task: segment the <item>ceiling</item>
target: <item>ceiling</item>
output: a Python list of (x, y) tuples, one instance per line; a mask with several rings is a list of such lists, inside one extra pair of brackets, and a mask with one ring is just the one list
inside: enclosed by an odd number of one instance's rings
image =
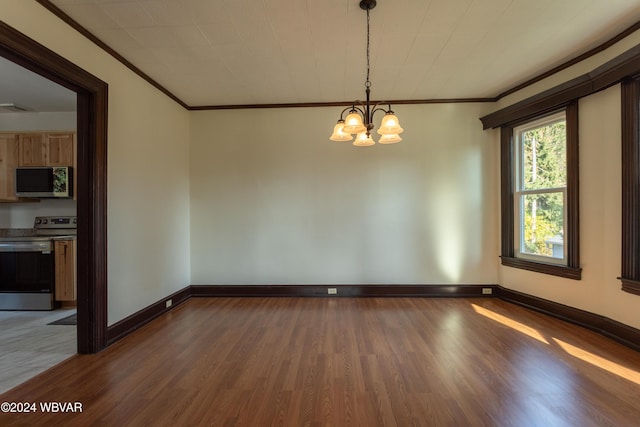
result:
[(35, 112), (70, 112), (76, 110), (76, 97), (75, 93), (16, 64), (0, 57), (0, 113)]
[[(350, 101), (363, 98), (366, 69), (366, 14), (359, 6), (359, 0), (49, 0), (58, 8), (186, 104), (190, 106), (333, 102)], [(400, 100), (491, 98), (609, 40), (640, 20), (640, 1), (632, 0), (378, 0), (377, 7), (371, 11), (371, 75), (373, 99)]]

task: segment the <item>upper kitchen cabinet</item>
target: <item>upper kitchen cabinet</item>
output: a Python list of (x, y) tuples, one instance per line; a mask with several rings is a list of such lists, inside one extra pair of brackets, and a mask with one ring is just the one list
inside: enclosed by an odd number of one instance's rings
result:
[(18, 163), (19, 151), (19, 143), (17, 134), (8, 133), (6, 134), (0, 134), (0, 201), (13, 201), (18, 200), (15, 194), (15, 177), (14, 170)]
[[(72, 131), (42, 132), (32, 131), (34, 132), (0, 132), (0, 202), (31, 201), (37, 201), (37, 199), (20, 198), (15, 195), (15, 171), (16, 167), (70, 166), (74, 168), (74, 179), (77, 183), (76, 144), (76, 133)], [(74, 187), (74, 199), (77, 194)]]
[(74, 166), (74, 133), (68, 132), (57, 132), (53, 133), (29, 133), (19, 134), (19, 147), (20, 151), (19, 160), (19, 166), (25, 167), (36, 166)]
[(47, 165), (50, 166), (75, 166), (74, 143), (74, 133), (46, 133), (45, 138), (47, 149), (48, 158)]
[(29, 167), (34, 166), (45, 166), (47, 159), (47, 147), (44, 133), (18, 133), (19, 145), (19, 166)]

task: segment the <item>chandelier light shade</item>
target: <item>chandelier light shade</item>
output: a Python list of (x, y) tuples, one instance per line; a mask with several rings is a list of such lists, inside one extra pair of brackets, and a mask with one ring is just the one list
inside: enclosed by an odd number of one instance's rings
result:
[(343, 130), (344, 126), (344, 120), (339, 120), (337, 124), (334, 126), (334, 130), (332, 136), (331, 134), (330, 140), (338, 142), (343, 141), (350, 141), (354, 138), (349, 133), (345, 133)]
[(400, 127), (399, 122), (395, 114), (390, 110), (383, 118), (380, 127), (377, 132), (378, 134), (383, 135), (389, 135), (402, 133), (403, 129)]
[(396, 143), (401, 141), (403, 139), (397, 134), (384, 134), (386, 135), (382, 135), (379, 141), (380, 144), (391, 144)]
[(354, 109), (346, 116), (344, 127), (343, 125), (342, 131), (349, 134), (356, 134), (367, 130), (367, 128), (363, 122), (362, 116)]
[(356, 135), (356, 138), (352, 145), (359, 146), (370, 146), (375, 144), (370, 134), (371, 133), (365, 132), (367, 131), (362, 131)]
[[(399, 123), (398, 119), (388, 102), (379, 102), (371, 107), (370, 94), (371, 83), (369, 79), (370, 71), (370, 10), (376, 6), (376, 0), (361, 0), (359, 4), (361, 9), (365, 10), (367, 15), (367, 40), (366, 61), (367, 65), (365, 86), (366, 100), (365, 104), (357, 99), (352, 105), (342, 111), (332, 134), (329, 139), (336, 142), (351, 141), (356, 134), (354, 146), (370, 146), (375, 144), (370, 132), (374, 129), (373, 118), (376, 112), (381, 111), (386, 112), (377, 133), (382, 135), (379, 141), (382, 145), (396, 143), (402, 140), (399, 135), (403, 130)], [(378, 106), (381, 104), (388, 104), (388, 109)], [(348, 111), (346, 118), (342, 116)]]

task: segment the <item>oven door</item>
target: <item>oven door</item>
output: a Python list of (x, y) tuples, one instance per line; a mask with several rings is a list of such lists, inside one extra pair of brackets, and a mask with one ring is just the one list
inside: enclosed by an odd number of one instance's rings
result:
[(54, 300), (55, 280), (55, 262), (50, 239), (36, 242), (23, 241), (17, 242), (0, 242), (0, 310), (51, 310), (55, 308)]

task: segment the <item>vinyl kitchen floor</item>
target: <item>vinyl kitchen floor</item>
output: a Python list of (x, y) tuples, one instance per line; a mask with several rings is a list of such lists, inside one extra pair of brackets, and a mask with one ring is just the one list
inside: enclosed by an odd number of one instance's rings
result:
[(0, 394), (50, 368), (77, 353), (77, 340), (76, 327), (72, 325), (49, 325), (47, 324), (75, 313), (76, 309), (60, 309), (52, 311), (0, 311)]

